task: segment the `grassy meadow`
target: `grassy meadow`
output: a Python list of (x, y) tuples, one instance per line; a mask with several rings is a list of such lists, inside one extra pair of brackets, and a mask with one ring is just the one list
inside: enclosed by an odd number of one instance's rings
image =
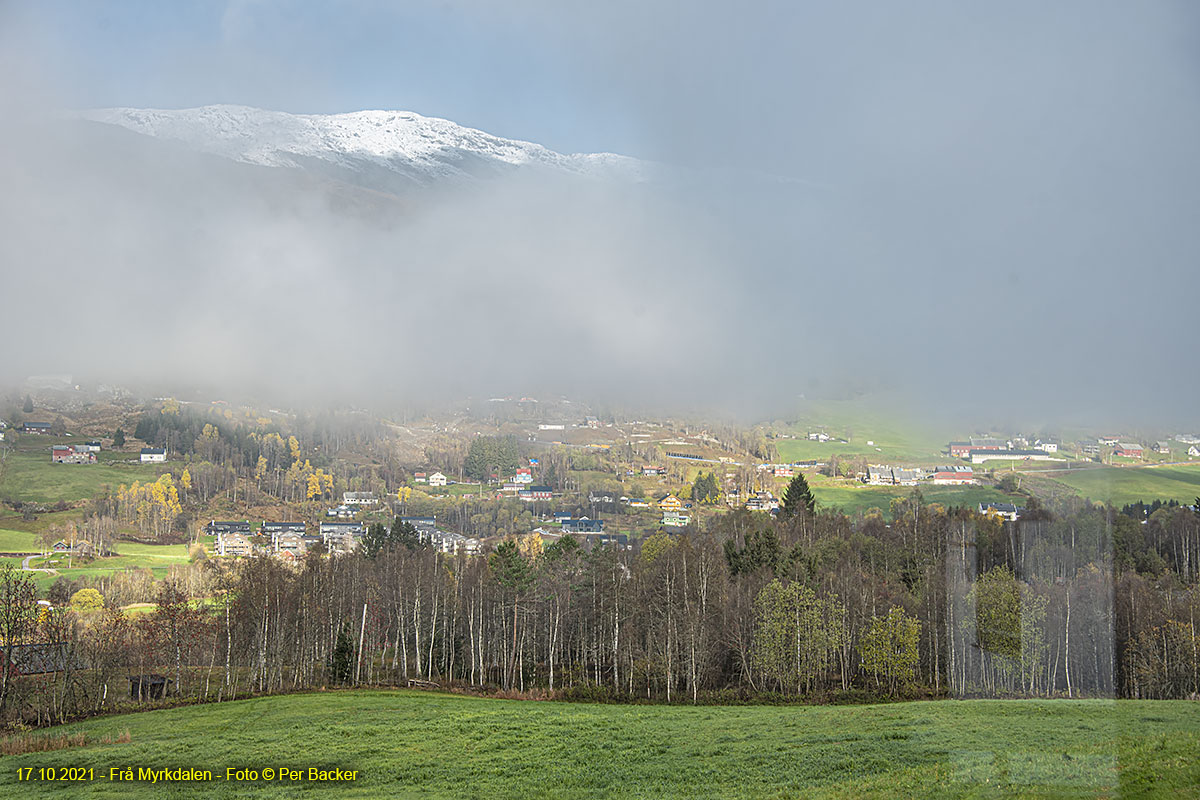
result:
[[(248, 796), (600, 798), (795, 797), (1195, 797), (1200, 785), (1200, 704), (1183, 701), (940, 701), (867, 706), (623, 706), (486, 699), (409, 691), (347, 691), (266, 698), (101, 718), (53, 729), (52, 735), (84, 733), (84, 747), (0, 757), (0, 793), (24, 797), (238, 797)], [(282, 781), (226, 782), (225, 768), (280, 768), (357, 770), (355, 781), (330, 784)], [(110, 767), (212, 769), (212, 782), (162, 784), (109, 782)], [(93, 781), (75, 783), (17, 782), (18, 768), (95, 768)], [(130, 742), (103, 744), (127, 731)]]
[[(808, 479), (819, 508), (836, 508), (847, 514), (853, 514), (875, 508), (883, 512), (884, 516), (890, 518), (890, 504), (894, 498), (909, 497), (916, 487), (894, 486), (877, 486), (850, 483), (844, 480), (835, 481), (821, 476), (810, 476)], [(1020, 498), (1016, 499), (995, 487), (987, 486), (923, 486), (918, 487), (926, 503), (939, 503), (947, 507), (975, 507), (982, 502), (1020, 502)]]
[(1200, 494), (1200, 464), (1184, 464), (1175, 466), (1153, 467), (1099, 467), (1085, 470), (1059, 471), (1046, 474), (1048, 479), (1074, 490), (1079, 494), (1095, 501), (1111, 502), (1119, 506), (1143, 500), (1148, 503), (1155, 499), (1166, 500), (1175, 499), (1181, 503), (1192, 504)]
[(0, 529), (0, 552), (9, 553), (27, 553), (40, 552), (42, 546), (37, 535), (29, 532)]
[(20, 449), (10, 455), (0, 476), (0, 498), (39, 503), (69, 502), (87, 499), (103, 492), (106, 487), (114, 488), (122, 484), (128, 485), (136, 481), (155, 481), (164, 470), (163, 465), (132, 463), (137, 461), (138, 453), (102, 454), (101, 456), (121, 456), (121, 458), (103, 457), (95, 464), (59, 464), (50, 462), (50, 445), (58, 441), (45, 437), (43, 446), (35, 449), (28, 440), (36, 437), (28, 436), (21, 441)]
[[(941, 430), (917, 420), (922, 416), (895, 411), (885, 415), (867, 404), (852, 402), (829, 402), (803, 412), (785, 430), (798, 438), (773, 440), (782, 461), (828, 460), (831, 455), (864, 456), (872, 463), (887, 463), (897, 465), (929, 465), (949, 459), (944, 453), (948, 441), (954, 437), (951, 430)], [(834, 438), (848, 441), (810, 442), (806, 437), (809, 432), (823, 432)]]
[(121, 541), (114, 544), (115, 555), (96, 559), (85, 563), (80, 563), (61, 554), (55, 554), (34, 559), (29, 566), (41, 569), (53, 569), (54, 573), (30, 573), (35, 585), (42, 591), (62, 575), (73, 580), (86, 576), (95, 578), (128, 568), (150, 569), (156, 579), (165, 578), (170, 567), (174, 564), (184, 564), (188, 561), (187, 545), (156, 545)]

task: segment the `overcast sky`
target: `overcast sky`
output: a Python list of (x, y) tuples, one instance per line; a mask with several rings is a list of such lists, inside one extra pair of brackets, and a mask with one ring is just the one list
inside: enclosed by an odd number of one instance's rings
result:
[[(606, 233), (637, 230), (620, 249), (621, 270), (571, 273), (558, 296), (576, 298), (600, 277), (634, 281), (644, 274), (664, 302), (656, 312), (685, 309), (693, 319), (720, 320), (706, 332), (720, 385), (762, 379), (754, 398), (794, 396), (816, 386), (861, 385), (900, 391), (925, 402), (951, 393), (964, 411), (1068, 420), (1139, 415), (1183, 424), (1195, 420), (1200, 380), (1194, 357), (1200, 271), (1200, 4), (1181, 2), (644, 3), (491, 2), (128, 2), (47, 2), (0, 4), (0, 77), (7, 107), (159, 107), (233, 103), (311, 114), (377, 108), (411, 110), (567, 152), (610, 151), (684, 166), (787, 178), (788, 191), (753, 191), (718, 178), (693, 197), (639, 198), (635, 222), (626, 201), (569, 213), (536, 206), (541, 224), (518, 235), (554, 243), (523, 262), (544, 273), (576, 255), (567, 238), (542, 234), (576, 230), (586, 211)], [(686, 331), (643, 352), (649, 362), (696, 359)], [(572, 354), (632, 350), (637, 343), (581, 334)], [(633, 392), (656, 372), (647, 368), (593, 380)], [(712, 366), (679, 372), (691, 394), (711, 391)], [(9, 208), (54, 202), (26, 184), (21, 199), (7, 185)], [(34, 255), (7, 244), (5, 278)], [(133, 270), (111, 242), (98, 268)], [(431, 305), (451, 313), (459, 296), (431, 286)], [(429, 260), (440, 258), (430, 229), (412, 228)], [(43, 275), (74, 275), (56, 254), (38, 268)], [(483, 328), (509, 324), (509, 317), (485, 317)], [(17, 210), (6, 224), (25, 226)]]

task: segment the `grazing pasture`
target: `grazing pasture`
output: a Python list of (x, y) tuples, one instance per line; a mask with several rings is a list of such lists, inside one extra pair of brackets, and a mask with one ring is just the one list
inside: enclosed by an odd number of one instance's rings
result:
[[(500, 700), (405, 691), (343, 691), (273, 697), (101, 718), (51, 729), (49, 736), (84, 737), (81, 747), (0, 757), (0, 794), (25, 797), (337, 797), (655, 798), (865, 797), (926, 796), (957, 797), (1192, 797), (1200, 783), (1200, 704), (1184, 701), (934, 701), (865, 706), (705, 706), (609, 705)], [(110, 782), (109, 769), (125, 767), (211, 769), (213, 780), (191, 783)], [(319, 783), (262, 778), (264, 769), (355, 770), (353, 782)], [(94, 780), (78, 782), (16, 782), (19, 768), (94, 768)], [(259, 770), (257, 781), (226, 781), (226, 768)]]

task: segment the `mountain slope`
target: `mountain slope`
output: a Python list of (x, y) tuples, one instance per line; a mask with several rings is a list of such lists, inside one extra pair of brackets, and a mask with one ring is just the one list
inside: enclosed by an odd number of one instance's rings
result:
[(648, 165), (636, 159), (607, 153), (564, 155), (532, 143), (501, 138), (445, 120), (402, 111), (367, 111), (328, 115), (299, 115), (232, 105), (217, 105), (191, 109), (171, 110), (121, 108), (91, 110), (79, 113), (83, 119), (124, 128), (144, 135), (180, 143), (192, 149), (255, 165), (312, 169), (357, 175), (363, 184), (381, 188), (395, 188), (395, 179), (425, 185), (443, 181), (495, 177), (526, 167), (592, 178), (637, 182), (647, 179)]

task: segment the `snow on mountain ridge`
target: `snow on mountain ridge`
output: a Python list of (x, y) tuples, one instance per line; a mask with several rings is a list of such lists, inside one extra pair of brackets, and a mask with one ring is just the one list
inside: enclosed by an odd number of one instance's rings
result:
[(646, 164), (636, 159), (609, 153), (564, 155), (534, 143), (501, 138), (442, 119), (422, 116), (413, 112), (372, 110), (330, 115), (302, 115), (231, 105), (215, 105), (181, 110), (114, 108), (80, 112), (83, 119), (119, 126), (144, 135), (177, 141), (202, 151), (253, 164), (278, 167), (301, 167), (304, 159), (316, 159), (352, 168), (364, 161), (408, 174), (415, 170), (429, 179), (470, 175), (461, 165), (466, 158), (516, 167), (534, 165), (592, 177), (645, 180)]

